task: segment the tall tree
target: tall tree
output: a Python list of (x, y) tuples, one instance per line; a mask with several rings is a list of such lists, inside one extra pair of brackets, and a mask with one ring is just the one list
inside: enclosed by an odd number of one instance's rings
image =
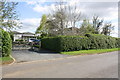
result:
[(9, 31), (14, 28), (20, 27), (20, 23), (21, 24), (18, 17), (17, 12), (15, 9), (18, 3), (16, 2), (8, 2), (4, 0), (0, 1), (0, 27), (3, 29), (7, 29), (5, 30)]
[(95, 31), (92, 25), (93, 24), (90, 24), (89, 20), (85, 19), (84, 19), (80, 28), (80, 35), (85, 35), (87, 33), (94, 33)]
[(98, 16), (93, 16), (93, 21), (92, 19), (93, 23), (93, 26), (95, 30), (95, 33), (98, 34), (100, 33), (100, 27), (101, 27), (103, 23), (103, 18), (101, 21)]
[(45, 33), (47, 34), (47, 29), (46, 25), (47, 17), (44, 13), (42, 16), (42, 18), (40, 22), (40, 26), (37, 28), (36, 33), (36, 34), (40, 34)]
[(73, 35), (74, 33), (74, 29), (73, 28), (77, 27), (76, 26), (76, 23), (80, 21), (81, 17), (81, 14), (79, 8), (78, 9), (76, 5), (74, 5), (74, 6), (66, 4), (66, 3), (61, 0), (61, 1), (56, 3), (55, 8), (53, 11), (53, 15), (52, 13), (51, 17), (52, 15), (51, 22), (54, 23), (55, 27), (57, 28), (61, 35), (65, 35), (64, 29), (70, 27), (68, 26), (72, 27), (72, 29)]
[(103, 29), (102, 27), (102, 31), (101, 34), (108, 35), (109, 36), (112, 31), (113, 29), (114, 31), (114, 26), (110, 23), (105, 23)]

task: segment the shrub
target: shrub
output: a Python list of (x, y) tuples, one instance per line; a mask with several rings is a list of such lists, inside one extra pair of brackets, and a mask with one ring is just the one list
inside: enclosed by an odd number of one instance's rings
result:
[(15, 41), (21, 42), (25, 41), (22, 39), (16, 39)]
[(47, 49), (59, 52), (64, 51), (74, 51), (81, 50), (96, 49), (107, 49), (120, 47), (120, 38), (116, 38), (109, 36), (98, 34), (87, 34), (84, 36), (65, 36), (53, 37), (43, 38), (41, 41), (41, 47)]
[(41, 39), (41, 48), (47, 49), (55, 51), (61, 51), (61, 48), (60, 37), (47, 37), (49, 38), (45, 38)]
[(1, 35), (2, 39), (2, 57), (6, 57), (10, 55), (12, 47), (12, 41), (10, 36), (9, 33), (1, 29), (0, 30), (1, 32), (2, 30), (2, 37)]
[(43, 38), (41, 41), (41, 47), (47, 49), (59, 52), (64, 51), (72, 51), (85, 49), (89, 49), (89, 46), (90, 42), (87, 37), (75, 36), (58, 36), (60, 37), (55, 37)]
[(2, 30), (0, 28), (0, 57), (2, 57)]
[(91, 43), (90, 45), (90, 49), (101, 49), (114, 48), (116, 47), (116, 39), (113, 37), (99, 34), (86, 34), (85, 37), (86, 35), (89, 39)]
[(32, 47), (40, 48), (40, 45), (33, 45)]
[(120, 38), (116, 38), (116, 48), (120, 48)]

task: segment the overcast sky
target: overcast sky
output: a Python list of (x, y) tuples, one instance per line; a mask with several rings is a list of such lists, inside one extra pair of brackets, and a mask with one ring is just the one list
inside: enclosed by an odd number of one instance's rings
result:
[[(20, 19), (23, 24), (21, 25), (24, 26), (20, 29), (17, 29), (17, 31), (22, 32), (32, 32), (34, 33), (36, 29), (39, 25), (40, 23), (41, 17), (43, 14), (47, 14), (50, 13), (50, 10), (55, 8), (54, 7), (55, 2), (46, 2), (45, 0), (41, 2), (31, 1), (23, 2), (19, 2), (19, 4), (18, 4), (16, 9), (17, 9)], [(81, 12), (83, 16), (84, 16), (89, 19), (92, 19), (93, 15), (97, 15), (101, 18), (104, 19), (104, 22), (111, 22), (115, 27), (115, 29), (111, 35), (117, 37), (118, 31), (118, 3), (116, 2), (80, 2), (79, 0), (75, 0), (77, 1), (76, 3), (74, 0), (70, 0), (70, 1), (66, 3), (72, 6), (77, 5)]]

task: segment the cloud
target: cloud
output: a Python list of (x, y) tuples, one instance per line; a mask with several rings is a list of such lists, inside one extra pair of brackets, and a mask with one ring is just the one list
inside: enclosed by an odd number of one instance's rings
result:
[(33, 9), (34, 11), (45, 14), (45, 13), (49, 13), (49, 6), (47, 6), (35, 5), (35, 7)]
[(27, 1), (26, 3), (29, 5), (34, 5), (38, 2), (34, 1)]
[(29, 0), (25, 2), (29, 5), (30, 5), (43, 4), (47, 1), (45, 0), (38, 0), (40, 1), (36, 0)]
[(39, 18), (29, 18), (21, 20), (22, 24), (22, 27), (20, 29), (16, 29), (16, 31), (23, 32), (30, 32), (34, 33), (38, 26), (39, 26), (40, 22), (41, 19)]

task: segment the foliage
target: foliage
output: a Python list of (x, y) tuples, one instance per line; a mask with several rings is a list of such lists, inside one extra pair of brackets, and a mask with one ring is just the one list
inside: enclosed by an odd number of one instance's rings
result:
[(55, 51), (61, 51), (61, 46), (59, 45), (61, 45), (60, 41), (60, 37), (50, 37), (46, 38), (43, 38), (41, 41), (41, 48), (43, 48)]
[(37, 34), (38, 33), (43, 34), (41, 33), (46, 33), (46, 27), (45, 27), (47, 19), (46, 15), (44, 14), (42, 17), (40, 24), (41, 25), (37, 28), (36, 33)]
[(8, 32), (7, 32), (2, 29), (0, 29), (1, 32), (2, 30), (2, 57), (6, 57), (10, 55), (12, 47), (12, 41), (10, 36)]
[(19, 42), (23, 42), (25, 40), (21, 39), (16, 39), (15, 41)]
[(101, 34), (108, 35), (108, 37), (114, 28), (114, 25), (113, 27), (111, 23), (106, 23), (104, 26), (102, 31)]
[(72, 33), (72, 35), (76, 35), (75, 31), (74, 30), (75, 27), (79, 25), (81, 25), (76, 23), (80, 22), (81, 18), (81, 14), (80, 10), (77, 5), (72, 6), (68, 4), (67, 6), (65, 2), (61, 0), (61, 1), (56, 2), (55, 7), (54, 11), (53, 9), (52, 11), (53, 11), (51, 15), (48, 16), (47, 23), (48, 23), (47, 26), (49, 27), (49, 31), (48, 31), (50, 35), (54, 36), (63, 35), (71, 35), (64, 30), (70, 26), (71, 27), (73, 28), (70, 30), (70, 33)]
[(42, 48), (43, 48), (59, 52), (64, 51), (76, 51), (81, 50), (96, 49), (106, 49), (115, 48), (119, 46), (120, 46), (120, 45), (116, 45), (119, 43), (116, 39), (117, 38), (112, 37), (99, 34), (87, 34), (84, 36), (65, 36), (51, 37), (43, 38), (41, 42), (41, 44)]
[(85, 35), (87, 33), (95, 33), (95, 29), (93, 28), (92, 23), (91, 25), (89, 21), (90, 20), (84, 19), (82, 24), (80, 28), (80, 35)]
[(87, 37), (75, 36), (61, 36), (57, 37), (51, 37), (42, 39), (41, 44), (42, 48), (44, 48), (56, 51), (60, 52), (63, 51), (72, 51), (76, 50), (89, 49), (89, 43), (90, 43)]
[(101, 27), (103, 23), (103, 18), (101, 21), (98, 16), (93, 16), (93, 21), (92, 19), (93, 23), (93, 27), (95, 30), (95, 34), (100, 34), (100, 27)]
[(11, 30), (9, 33), (13, 43), (14, 40), (14, 34)]
[(100, 34), (87, 34), (84, 36), (87, 36), (91, 42), (90, 49), (102, 49), (113, 48), (117, 47), (115, 46), (116, 42), (116, 39), (114, 37), (102, 35)]
[(2, 55), (2, 31), (0, 27), (0, 58)]
[(3, 29), (5, 29), (9, 31), (14, 28), (18, 27), (19, 26), (20, 28), (20, 24), (21, 24), (18, 18), (17, 11), (15, 9), (18, 3), (16, 2), (7, 2), (6, 0), (2, 0), (1, 2), (0, 0), (0, 7), (1, 5), (0, 10), (0, 27)]
[(40, 48), (40, 45), (33, 45), (32, 47)]
[(116, 47), (119, 48), (120, 48), (120, 38), (116, 38)]

